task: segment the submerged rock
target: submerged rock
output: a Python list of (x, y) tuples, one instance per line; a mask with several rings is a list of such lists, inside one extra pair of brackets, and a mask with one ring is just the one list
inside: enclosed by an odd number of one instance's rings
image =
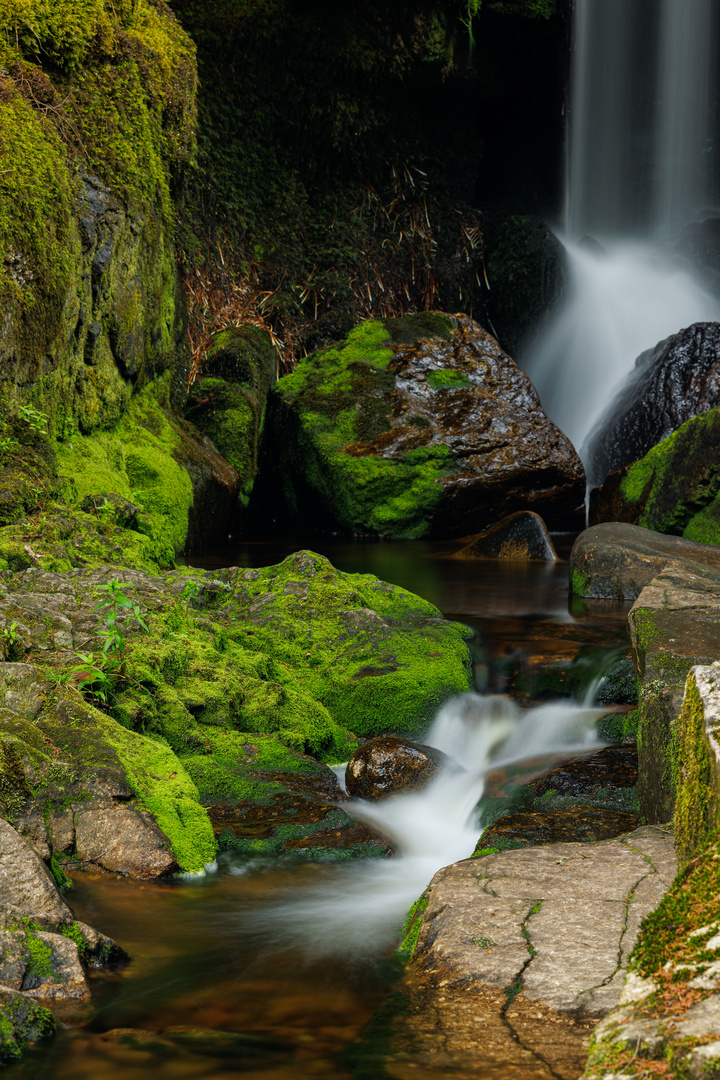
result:
[(487, 559), (557, 561), (557, 555), (552, 540), (545, 524), (540, 516), (530, 511), (520, 511), (508, 516), (473, 538), (469, 544), (452, 556), (458, 559)]
[(588, 475), (592, 483), (599, 484), (612, 472), (639, 459), (688, 420), (720, 406), (720, 323), (696, 323), (659, 343), (639, 356), (633, 370), (588, 437), (587, 444)]
[(422, 790), (439, 770), (453, 764), (447, 756), (435, 748), (393, 736), (383, 736), (364, 743), (353, 755), (347, 764), (345, 777), (347, 792), (352, 796), (373, 801), (404, 792)]
[(484, 329), (467, 317), (426, 314), (364, 323), (351, 332), (343, 346), (306, 358), (292, 374), (280, 380), (270, 395), (269, 434), (274, 456), (274, 484), (283, 492), (284, 509), (272, 498), (272, 513), (348, 532), (409, 539), (427, 536), (461, 536), (480, 529), (505, 514), (521, 509), (538, 510), (553, 527), (570, 527), (580, 520), (585, 488), (582, 466), (568, 439), (546, 417), (530, 381)]
[(594, 806), (574, 806), (570, 808), (555, 808), (538, 811), (520, 811), (504, 815), (485, 831), (475, 850), (476, 855), (487, 849), (534, 846), (564, 842), (593, 842), (612, 839), (636, 828), (639, 823), (638, 816), (629, 812)]

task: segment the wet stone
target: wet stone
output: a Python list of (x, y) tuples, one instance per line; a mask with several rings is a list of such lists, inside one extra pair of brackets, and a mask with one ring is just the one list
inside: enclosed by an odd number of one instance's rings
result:
[(503, 816), (485, 831), (476, 848), (476, 853), (493, 847), (541, 845), (562, 842), (587, 842), (611, 839), (633, 830), (638, 824), (637, 816), (627, 812), (592, 806), (574, 808), (558, 808), (545, 811), (521, 811)]
[(504, 518), (481, 533), (452, 557), (459, 559), (481, 559), (526, 560), (557, 561), (557, 555), (551, 538), (543, 519), (537, 514), (530, 511), (519, 511)]
[(441, 768), (451, 764), (450, 759), (438, 749), (394, 736), (384, 736), (370, 740), (362, 745), (349, 761), (346, 770), (346, 789), (351, 796), (373, 801), (402, 792), (420, 791)]
[(559, 794), (580, 796), (594, 792), (600, 788), (632, 788), (638, 780), (637, 751), (635, 744), (608, 746), (591, 757), (579, 758), (563, 763), (543, 776), (532, 781), (530, 786), (535, 794), (542, 795), (551, 790)]

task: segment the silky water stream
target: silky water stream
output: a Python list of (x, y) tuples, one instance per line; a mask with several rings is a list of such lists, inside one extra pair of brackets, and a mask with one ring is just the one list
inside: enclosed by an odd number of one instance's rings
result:
[[(530, 668), (546, 659), (568, 660), (582, 651), (598, 665), (603, 653), (622, 644), (625, 610), (619, 605), (568, 613), (567, 564), (460, 563), (440, 558), (443, 548), (424, 544), (334, 544), (320, 548), (342, 570), (371, 572), (415, 590), (475, 629), (475, 681), (482, 692), (454, 700), (439, 713), (425, 738), (463, 767), (439, 776), (425, 792), (374, 804), (342, 805), (392, 840), (396, 855), (341, 864), (270, 858), (244, 862), (223, 855), (216, 871), (199, 880), (152, 884), (77, 874), (70, 900), (79, 917), (115, 937), (134, 958), (122, 972), (93, 979), (93, 1005), (66, 1010), (66, 1031), (7, 1070), (8, 1079), (125, 1080), (237, 1077), (288, 1080), (295, 1077), (320, 1076), (349, 1080), (355, 1073), (352, 1047), (375, 1009), (382, 1003), (398, 970), (391, 957), (407, 910), (440, 866), (470, 855), (481, 830), (476, 809), (489, 765), (497, 770), (528, 758), (570, 756), (596, 746), (595, 723), (599, 710), (567, 701), (523, 707), (490, 691), (504, 690), (509, 663)], [(281, 559), (289, 549), (259, 545), (234, 551), (232, 562), (263, 566)]]

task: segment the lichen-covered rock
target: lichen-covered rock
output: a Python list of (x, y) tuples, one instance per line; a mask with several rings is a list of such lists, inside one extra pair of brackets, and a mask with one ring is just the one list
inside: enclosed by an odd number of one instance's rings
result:
[(274, 499), (269, 511), (350, 532), (408, 539), (429, 536), (461, 536), (477, 531), (506, 514), (523, 508), (539, 511), (553, 528), (576, 523), (584, 495), (584, 476), (579, 458), (566, 438), (546, 417), (530, 382), (485, 330), (466, 316), (425, 315), (365, 323), (353, 330), (342, 346), (303, 360), (292, 374), (280, 380), (270, 395), (269, 436), (275, 463), (274, 485), (283, 493), (284, 507)]
[(480, 534), (452, 557), (459, 559), (494, 558), (506, 560), (532, 560), (555, 561), (557, 556), (551, 537), (541, 517), (530, 511), (519, 511), (496, 523)]
[(592, 484), (601, 484), (611, 472), (641, 459), (654, 447), (688, 420), (720, 406), (720, 323), (697, 323), (671, 336), (638, 357), (634, 368), (589, 435), (587, 442), (588, 475)]
[(703, 415), (689, 419), (651, 449), (639, 460), (611, 474), (603, 485), (591, 494), (590, 520), (593, 524), (610, 520), (629, 522), (663, 533), (671, 533), (702, 544), (720, 544), (720, 410), (712, 409)]
[(452, 764), (447, 756), (433, 747), (392, 736), (382, 736), (370, 740), (361, 745), (348, 762), (345, 775), (346, 789), (351, 796), (374, 801), (402, 792), (422, 790), (440, 769)]

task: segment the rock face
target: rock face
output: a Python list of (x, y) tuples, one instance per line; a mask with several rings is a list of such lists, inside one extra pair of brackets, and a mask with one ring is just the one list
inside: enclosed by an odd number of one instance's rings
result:
[(594, 523), (605, 520), (626, 521), (665, 533), (672, 533), (700, 543), (719, 544), (720, 537), (720, 410), (713, 410), (689, 420), (633, 464), (612, 474), (603, 486), (591, 495), (590, 521)]
[(683, 775), (683, 761), (695, 757), (704, 737), (698, 732), (696, 749), (680, 754), (678, 721), (681, 711), (688, 673), (693, 666), (712, 664), (720, 654), (720, 553), (717, 548), (654, 533), (634, 526), (603, 524), (586, 531), (577, 540), (571, 559), (573, 588), (590, 598), (636, 598), (628, 617), (635, 666), (639, 687), (639, 769), (638, 796), (642, 813), (650, 823), (669, 821), (673, 816), (678, 778)]
[(526, 508), (541, 513), (551, 527), (571, 527), (585, 496), (582, 466), (567, 438), (544, 415), (532, 385), (489, 334), (467, 317), (428, 315), (365, 323), (353, 330), (342, 346), (303, 360), (292, 374), (280, 380), (272, 393), (268, 435), (275, 454), (275, 483), (281, 486), (288, 516), (348, 532), (408, 539), (426, 536), (461, 536), (479, 530), (508, 513)]
[(442, 767), (452, 764), (447, 756), (433, 747), (392, 736), (383, 736), (364, 743), (349, 760), (345, 776), (347, 792), (352, 796), (374, 801), (402, 792), (421, 790)]
[(507, 560), (530, 560), (557, 561), (557, 555), (551, 538), (541, 516), (530, 511), (520, 511), (510, 515), (480, 534), (452, 557), (459, 559), (492, 558)]
[(655, 907), (671, 883), (676, 869), (671, 836), (664, 830), (645, 827), (615, 841), (595, 844), (564, 843), (475, 857), (438, 871), (419, 905), (414, 919), (421, 920), (403, 988), (410, 999), (407, 1014), (394, 1022), (394, 1053), (426, 1067), (446, 1065), (450, 1059), (459, 1074), (472, 1073), (474, 1057), (481, 1054), (487, 1076), (577, 1077), (584, 1065), (590, 1025), (617, 1003), (631, 949), (636, 941), (641, 919)]
[(589, 480), (594, 484), (602, 483), (610, 473), (645, 456), (649, 450), (690, 419), (720, 406), (720, 323), (697, 323), (668, 338), (639, 356), (634, 369), (587, 439)]

